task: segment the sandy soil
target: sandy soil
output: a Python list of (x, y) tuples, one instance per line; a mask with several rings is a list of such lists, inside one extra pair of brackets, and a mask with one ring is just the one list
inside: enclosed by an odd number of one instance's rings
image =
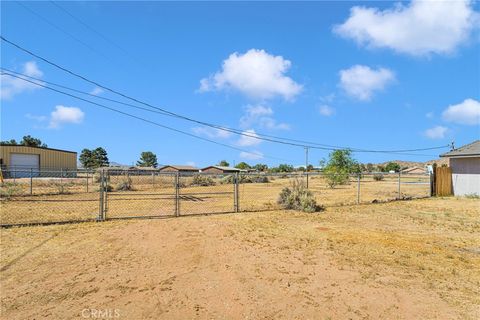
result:
[(143, 220), (124, 220), (82, 224), (1, 229), (1, 310), (3, 319), (50, 319), (93, 318), (104, 315), (119, 319), (414, 319), (478, 319), (480, 315), (480, 204), (478, 200), (449, 198), (417, 200), (390, 203), (331, 208), (322, 213), (313, 214), (279, 211)]

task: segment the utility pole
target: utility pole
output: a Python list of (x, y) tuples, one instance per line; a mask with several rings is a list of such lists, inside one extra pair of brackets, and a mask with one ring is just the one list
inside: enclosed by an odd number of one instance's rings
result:
[(455, 150), (454, 141), (452, 141), (451, 144), (451, 151)]
[(308, 190), (309, 185), (308, 168), (308, 154), (309, 148), (307, 147), (305, 147), (305, 163), (306, 167), (305, 165), (306, 175), (306, 186)]

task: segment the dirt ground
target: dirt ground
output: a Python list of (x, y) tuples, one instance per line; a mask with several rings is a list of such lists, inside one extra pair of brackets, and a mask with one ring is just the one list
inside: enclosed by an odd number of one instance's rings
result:
[(148, 319), (474, 319), (480, 318), (480, 202), (475, 199), (427, 199), (355, 206), (331, 207), (322, 213), (308, 214), (289, 211), (276, 211), (144, 220), (121, 220), (93, 223), (1, 229), (1, 319), (81, 319), (85, 318)]

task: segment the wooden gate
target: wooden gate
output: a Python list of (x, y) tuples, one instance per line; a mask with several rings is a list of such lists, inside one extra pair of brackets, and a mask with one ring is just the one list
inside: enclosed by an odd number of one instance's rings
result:
[(450, 196), (453, 194), (452, 179), (452, 171), (450, 167), (436, 167), (435, 170), (435, 195), (440, 196)]

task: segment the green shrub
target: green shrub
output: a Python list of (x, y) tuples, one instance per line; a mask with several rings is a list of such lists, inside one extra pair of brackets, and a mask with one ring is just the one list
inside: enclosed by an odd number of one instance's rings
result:
[(349, 183), (349, 174), (347, 170), (334, 167), (330, 167), (324, 171), (324, 175), (328, 185), (331, 189), (338, 185), (345, 185)]
[[(134, 190), (133, 187), (132, 183), (132, 179), (128, 176), (122, 176), (120, 179), (120, 180), (115, 187), (116, 190), (119, 191), (130, 191)], [(108, 186), (107, 184), (107, 190), (108, 188), (109, 184)]]
[[(239, 175), (239, 183), (266, 183), (270, 182), (269, 178), (267, 176), (263, 175)], [(222, 177), (221, 183), (224, 184), (229, 184), (233, 183), (234, 179), (234, 175), (230, 175), (223, 178)]]
[(384, 175), (380, 173), (375, 174), (373, 175), (373, 179), (376, 181), (383, 181), (384, 179)]
[(470, 199), (480, 199), (480, 195), (475, 193), (470, 193), (472, 194), (467, 194), (466, 193), (465, 198)]
[(18, 185), (10, 182), (7, 182), (3, 184), (0, 190), (0, 198), (8, 200), (13, 196), (22, 194), (23, 192), (22, 188)]
[(305, 212), (317, 212), (323, 210), (323, 207), (317, 204), (312, 192), (306, 188), (306, 184), (302, 181), (294, 180), (289, 187), (283, 188), (280, 194), (277, 202), (285, 209), (299, 210)]
[(210, 176), (201, 175), (197, 174), (198, 175), (194, 175), (193, 178), (191, 185), (194, 186), (212, 186), (216, 185), (216, 184), (212, 177)]
[(55, 181), (50, 184), (57, 189), (57, 193), (60, 194), (68, 194), (69, 192), (69, 188), (75, 185), (71, 182), (65, 183), (59, 181)]

